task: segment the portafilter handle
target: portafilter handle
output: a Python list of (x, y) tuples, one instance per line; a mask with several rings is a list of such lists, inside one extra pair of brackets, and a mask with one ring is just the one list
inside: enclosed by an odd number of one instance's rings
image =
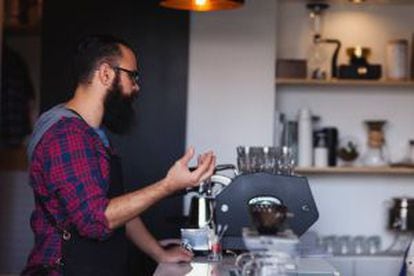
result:
[[(233, 170), (233, 172), (236, 176), (239, 173), (235, 165), (231, 164), (220, 164), (216, 166), (214, 170), (214, 174), (215, 174), (220, 171), (229, 170)], [(191, 172), (197, 169), (197, 167), (189, 167), (189, 169)]]
[[(200, 184), (199, 186), (186, 189), (186, 193), (192, 192), (196, 192), (199, 194), (204, 194), (208, 196), (212, 196), (212, 192), (211, 190), (213, 185), (218, 184), (220, 184), (223, 188), (228, 185), (232, 182), (232, 178), (222, 175), (216, 173), (218, 172), (228, 170), (232, 170), (234, 174), (234, 176), (237, 176), (239, 172), (238, 171), (235, 165), (231, 164), (220, 164), (216, 166), (214, 170), (214, 174), (210, 177), (210, 179), (205, 181), (201, 183)], [(189, 169), (190, 171), (194, 171), (197, 167), (190, 167)]]
[(236, 167), (235, 165), (231, 164), (220, 164), (215, 167), (214, 173), (215, 175), (218, 171), (231, 170), (232, 170), (235, 176), (236, 176), (240, 173), (239, 172)]

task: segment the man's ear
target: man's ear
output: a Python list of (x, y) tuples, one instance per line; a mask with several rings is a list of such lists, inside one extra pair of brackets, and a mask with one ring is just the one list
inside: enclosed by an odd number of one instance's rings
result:
[(97, 71), (99, 82), (100, 80), (101, 84), (107, 87), (111, 86), (115, 77), (115, 72), (113, 68), (109, 64), (104, 62), (105, 63), (100, 64)]

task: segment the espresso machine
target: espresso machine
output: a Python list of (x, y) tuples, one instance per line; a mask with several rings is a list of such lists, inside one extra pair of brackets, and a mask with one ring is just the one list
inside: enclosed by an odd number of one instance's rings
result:
[[(259, 231), (258, 235), (281, 236), (288, 232), (291, 236), (300, 237), (318, 218), (319, 214), (306, 177), (294, 175), (292, 164), (285, 163), (291, 159), (286, 156), (289, 152), (271, 147), (238, 147), (238, 169), (233, 165), (218, 165), (214, 174), (208, 182), (201, 184), (191, 201), (188, 227), (181, 229), (182, 240), (193, 249), (205, 252), (209, 247), (209, 236), (221, 229), (220, 238), (222, 249), (241, 250), (246, 250), (245, 235), (247, 229), (253, 229)], [(221, 175), (220, 172), (229, 169), (233, 171), (234, 177)]]
[[(305, 177), (290, 175), (273, 174), (265, 172), (256, 172), (258, 173), (241, 174), (234, 178), (233, 181), (220, 192), (215, 199), (215, 219), (217, 224), (229, 226), (222, 240), (222, 244), (223, 248), (230, 249), (243, 250), (247, 249), (243, 240), (243, 228), (256, 228), (264, 235), (272, 234), (276, 235), (289, 229), (298, 237), (308, 230), (318, 218), (319, 214), (307, 180)], [(257, 224), (253, 208), (258, 208), (251, 205), (263, 201), (268, 202), (270, 201), (275, 202), (274, 206), (281, 206), (278, 208), (284, 210), (279, 216), (273, 213), (273, 217), (283, 217), (287, 219), (280, 223), (273, 221), (273, 225), (268, 225), (268, 227), (260, 231)], [(270, 212), (269, 207), (263, 212)]]

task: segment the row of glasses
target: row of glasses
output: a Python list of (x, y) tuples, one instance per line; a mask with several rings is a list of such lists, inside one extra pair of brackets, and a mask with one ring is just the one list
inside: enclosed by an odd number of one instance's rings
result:
[(347, 236), (349, 235), (339, 236), (332, 235), (330, 236), (325, 236), (320, 240), (320, 244), (326, 253), (334, 255), (371, 255), (378, 254), (381, 250), (381, 240), (379, 236), (364, 236), (360, 235), (356, 236)]
[(249, 173), (266, 172), (275, 174), (294, 175), (295, 159), (295, 153), (292, 148), (286, 147), (269, 147), (247, 146), (238, 146), (237, 149), (237, 160), (238, 168), (241, 173)]

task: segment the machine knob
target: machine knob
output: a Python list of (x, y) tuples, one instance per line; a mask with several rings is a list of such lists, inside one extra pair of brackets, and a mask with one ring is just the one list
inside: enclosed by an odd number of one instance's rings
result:
[(220, 208), (221, 212), (225, 213), (228, 212), (229, 208), (230, 207), (226, 204), (222, 204)]

